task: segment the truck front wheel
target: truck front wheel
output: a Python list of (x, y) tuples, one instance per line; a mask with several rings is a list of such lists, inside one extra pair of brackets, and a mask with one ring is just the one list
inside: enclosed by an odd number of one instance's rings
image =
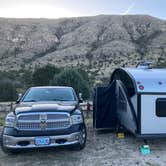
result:
[(87, 132), (85, 124), (84, 124), (81, 129), (80, 134), (79, 143), (73, 146), (71, 146), (71, 149), (76, 150), (81, 150), (85, 148), (87, 136)]
[(20, 152), (16, 149), (11, 149), (4, 146), (3, 133), (2, 131), (1, 138), (1, 148), (4, 153), (9, 154), (16, 154)]

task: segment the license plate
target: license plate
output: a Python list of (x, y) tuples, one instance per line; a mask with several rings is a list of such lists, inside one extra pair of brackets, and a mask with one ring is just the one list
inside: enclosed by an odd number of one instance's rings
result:
[(39, 138), (35, 138), (35, 144), (39, 146), (40, 145), (49, 145), (50, 143), (50, 138), (46, 137), (37, 137)]

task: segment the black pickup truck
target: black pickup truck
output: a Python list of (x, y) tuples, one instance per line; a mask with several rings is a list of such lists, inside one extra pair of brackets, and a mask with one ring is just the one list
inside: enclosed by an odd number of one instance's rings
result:
[(23, 96), (19, 99), (18, 99), (16, 107), (8, 114), (5, 121), (5, 125), (2, 133), (2, 137), (1, 146), (3, 151), (7, 153), (14, 153), (24, 149), (32, 148), (51, 147), (70, 145), (74, 146), (78, 149), (82, 149), (85, 147), (87, 134), (86, 131), (86, 127), (84, 122), (84, 118), (79, 106), (79, 100), (74, 90), (70, 87), (52, 86), (46, 87), (33, 87), (27, 90)]

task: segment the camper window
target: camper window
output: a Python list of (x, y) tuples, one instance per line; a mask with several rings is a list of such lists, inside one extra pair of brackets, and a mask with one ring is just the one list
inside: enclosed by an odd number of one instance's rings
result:
[(116, 80), (120, 80), (124, 85), (125, 86), (128, 93), (129, 97), (131, 97), (135, 94), (135, 90), (134, 85), (132, 80), (126, 72), (122, 70), (117, 70), (114, 75), (114, 78), (112, 79)]
[(166, 117), (166, 98), (160, 98), (156, 100), (156, 115), (159, 117)]

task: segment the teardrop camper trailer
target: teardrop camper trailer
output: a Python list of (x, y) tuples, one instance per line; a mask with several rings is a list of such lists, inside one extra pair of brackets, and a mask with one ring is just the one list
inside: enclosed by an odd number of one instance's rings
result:
[(96, 129), (115, 128), (119, 124), (138, 137), (143, 138), (166, 137), (166, 69), (152, 69), (144, 67), (140, 67), (134, 68), (119, 68), (114, 71), (111, 77), (109, 87), (99, 87), (95, 89), (94, 100), (94, 112), (93, 117), (94, 119), (93, 124)]

